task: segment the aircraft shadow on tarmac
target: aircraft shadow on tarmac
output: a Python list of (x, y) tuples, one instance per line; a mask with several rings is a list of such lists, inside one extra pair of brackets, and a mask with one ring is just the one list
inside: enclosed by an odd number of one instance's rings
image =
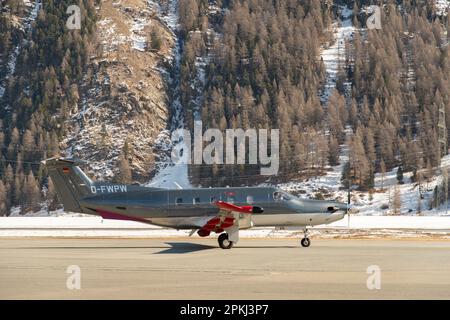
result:
[(184, 242), (167, 242), (165, 243), (171, 246), (171, 247), (159, 252), (153, 253), (156, 254), (179, 254), (190, 253), (203, 250), (212, 249), (217, 249), (217, 247), (216, 246), (212, 246), (194, 243)]
[[(25, 247), (17, 247), (14, 249), (34, 249), (38, 250), (45, 249), (63, 250), (67, 249), (76, 250), (87, 250), (110, 249), (165, 249), (152, 254), (182, 254), (191, 253), (204, 250), (213, 249), (221, 249), (216, 246), (212, 245), (207, 245), (195, 243), (187, 242), (166, 242), (165, 244), (171, 246), (168, 248), (165, 246), (159, 245), (161, 246), (47, 246)], [(242, 249), (269, 249), (292, 248), (298, 249), (298, 246), (281, 246), (277, 245), (271, 246), (250, 246), (236, 246), (231, 250)]]
[(63, 246), (47, 247), (26, 247), (14, 248), (17, 249), (32, 249), (40, 250), (44, 249), (67, 250), (67, 249), (74, 250), (92, 250), (119, 249), (164, 249), (164, 250), (152, 253), (155, 254), (179, 254), (192, 253), (208, 249), (217, 249), (217, 247), (198, 244), (192, 243), (165, 243), (172, 247), (168, 248), (165, 246), (107, 246), (109, 247), (103, 246), (96, 247), (90, 246), (83, 247), (81, 246)]
[[(185, 242), (165, 242), (172, 247), (165, 250), (158, 252), (153, 254), (182, 254), (211, 249), (221, 249), (216, 246), (205, 245), (201, 244)], [(231, 250), (235, 250), (240, 248), (243, 249), (247, 248), (248, 249), (270, 249), (291, 248), (299, 249), (299, 246), (237, 246)]]

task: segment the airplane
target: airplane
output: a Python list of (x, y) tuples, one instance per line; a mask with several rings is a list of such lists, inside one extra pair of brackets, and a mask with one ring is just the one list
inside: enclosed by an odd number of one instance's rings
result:
[(274, 187), (235, 187), (213, 188), (172, 189), (110, 183), (91, 180), (80, 168), (81, 162), (77, 160), (61, 158), (50, 158), (42, 162), (48, 171), (65, 211), (75, 212), (100, 216), (104, 219), (127, 220), (177, 229), (190, 229), (190, 237), (196, 232), (201, 237), (206, 237), (213, 233), (219, 234), (218, 239), (219, 246), (223, 249), (231, 249), (239, 240), (239, 230), (255, 227), (276, 227), (295, 226), (303, 228), (304, 236), (300, 243), (304, 247), (309, 247), (311, 242), (308, 236), (308, 227), (329, 223), (343, 219), (345, 215), (350, 215), (349, 203), (342, 203), (335, 201), (325, 201), (302, 199)]

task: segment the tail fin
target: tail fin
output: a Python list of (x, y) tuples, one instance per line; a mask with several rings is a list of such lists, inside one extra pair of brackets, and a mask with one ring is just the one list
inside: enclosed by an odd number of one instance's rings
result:
[(63, 205), (65, 211), (78, 212), (82, 213), (83, 211), (79, 204), (79, 199), (84, 197), (90, 194), (90, 188), (93, 183), (77, 165), (76, 161), (60, 158), (50, 158), (42, 162), (46, 167), (54, 185), (59, 198)]

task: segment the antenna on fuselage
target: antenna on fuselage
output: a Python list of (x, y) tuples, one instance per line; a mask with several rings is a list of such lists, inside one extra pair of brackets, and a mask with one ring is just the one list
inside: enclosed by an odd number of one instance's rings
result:
[(175, 181), (174, 182), (174, 183), (177, 187), (179, 189), (183, 189), (183, 187)]

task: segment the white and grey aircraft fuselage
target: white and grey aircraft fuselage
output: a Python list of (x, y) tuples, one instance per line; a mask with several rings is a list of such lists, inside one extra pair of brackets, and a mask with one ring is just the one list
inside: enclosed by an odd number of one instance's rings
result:
[(299, 226), (304, 228), (305, 236), (301, 242), (304, 247), (311, 245), (307, 235), (307, 227), (329, 223), (342, 219), (348, 212), (348, 205), (340, 202), (302, 199), (289, 194), (275, 187), (242, 187), (175, 189), (167, 189), (129, 185), (94, 182), (81, 170), (75, 161), (59, 158), (53, 158), (44, 161), (54, 185), (66, 211), (98, 215), (106, 219), (129, 220), (177, 229), (189, 229), (203, 237), (215, 233), (219, 234), (219, 245), (223, 248), (231, 248), (239, 239), (239, 230), (263, 226)]

